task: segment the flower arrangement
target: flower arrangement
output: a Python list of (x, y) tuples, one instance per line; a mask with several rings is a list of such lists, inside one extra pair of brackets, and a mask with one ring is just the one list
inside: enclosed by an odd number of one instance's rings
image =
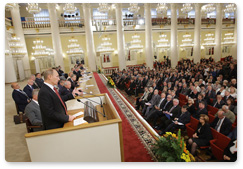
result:
[(102, 73), (101, 69), (102, 68), (98, 67), (98, 71), (96, 72), (101, 73)]
[(108, 85), (110, 87), (114, 88), (115, 86), (115, 84), (111, 77), (108, 76), (107, 86)]
[(165, 132), (167, 133), (160, 137), (159, 136), (154, 145), (153, 143), (153, 150), (159, 162), (191, 162), (196, 160), (194, 158), (186, 148), (186, 145), (183, 138), (181, 138), (181, 131), (179, 130), (177, 135), (173, 133), (169, 132)]

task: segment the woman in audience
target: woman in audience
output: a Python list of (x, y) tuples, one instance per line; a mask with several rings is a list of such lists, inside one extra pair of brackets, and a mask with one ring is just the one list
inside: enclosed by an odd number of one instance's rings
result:
[(232, 85), (229, 89), (230, 94), (235, 100), (237, 97), (237, 95), (236, 90)]
[(188, 146), (191, 147), (191, 151), (190, 151), (192, 155), (195, 155), (196, 151), (196, 148), (202, 146), (207, 146), (209, 145), (209, 141), (213, 138), (212, 135), (209, 122), (209, 117), (207, 115), (203, 114), (201, 114), (199, 119), (199, 123), (196, 131), (193, 135), (193, 137), (188, 140)]
[(194, 101), (191, 97), (190, 99), (189, 97), (187, 105), (188, 106), (187, 110), (189, 111), (191, 115), (195, 114), (196, 110), (195, 111)]
[(227, 98), (226, 104), (229, 108), (230, 111), (234, 112), (235, 106), (233, 105), (234, 103), (233, 99), (229, 98), (228, 100)]

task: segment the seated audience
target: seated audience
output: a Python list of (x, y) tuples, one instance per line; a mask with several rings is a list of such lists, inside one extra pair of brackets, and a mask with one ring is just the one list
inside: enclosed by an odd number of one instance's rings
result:
[(149, 91), (147, 86), (146, 88), (145, 86), (143, 95), (139, 98), (136, 99), (136, 103), (137, 107), (136, 105), (136, 110), (140, 110), (139, 109), (142, 104), (142, 107), (144, 103), (147, 102), (148, 102)]
[(229, 143), (227, 147), (225, 148), (223, 158), (224, 162), (235, 162), (237, 159), (237, 139), (232, 139)]
[(217, 95), (217, 99), (213, 99), (215, 100), (213, 101), (212, 106), (216, 108), (221, 109), (222, 107), (225, 103), (223, 100), (221, 95)]
[(44, 83), (44, 80), (42, 78), (40, 73), (36, 73), (35, 75), (36, 77), (35, 81), (39, 88), (41, 88)]
[(65, 80), (64, 85), (60, 90), (59, 88), (59, 94), (62, 96), (64, 96), (68, 94), (72, 93), (71, 86), (71, 82), (70, 81), (66, 81)]
[(235, 114), (231, 111), (230, 111), (228, 106), (224, 105), (223, 107), (222, 105), (222, 109), (219, 109), (217, 113), (216, 112), (215, 117), (217, 117), (219, 111), (223, 110), (224, 111), (224, 115), (233, 123), (235, 122)]
[(200, 102), (199, 105), (199, 107), (194, 115), (192, 115), (194, 118), (199, 119), (200, 115), (203, 114), (208, 115), (208, 112), (205, 106), (205, 103), (204, 102)]
[(196, 112), (194, 104), (194, 100), (190, 98), (188, 100), (187, 107), (188, 105), (187, 111), (191, 114), (189, 115), (194, 115)]

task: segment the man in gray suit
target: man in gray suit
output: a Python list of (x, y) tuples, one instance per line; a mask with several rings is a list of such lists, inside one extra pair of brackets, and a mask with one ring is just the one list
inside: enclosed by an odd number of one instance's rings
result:
[(151, 100), (148, 102), (144, 104), (148, 106), (147, 107), (145, 106), (142, 113), (143, 113), (143, 114), (146, 118), (147, 116), (148, 115), (150, 110), (154, 108), (155, 105), (159, 105), (158, 104), (161, 98), (158, 94), (158, 89), (155, 89), (154, 91), (154, 95), (153, 95)]
[[(25, 111), (26, 115), (30, 121), (31, 124), (35, 126), (41, 126), (42, 124), (42, 119), (39, 105), (38, 101), (38, 97), (39, 89), (34, 89), (32, 93), (33, 98), (31, 102), (26, 106)], [(41, 129), (32, 129), (35, 131), (39, 131), (43, 129)]]

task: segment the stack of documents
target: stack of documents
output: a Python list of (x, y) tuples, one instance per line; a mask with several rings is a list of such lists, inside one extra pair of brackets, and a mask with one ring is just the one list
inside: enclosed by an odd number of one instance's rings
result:
[(81, 118), (75, 119), (73, 122), (74, 127), (75, 126), (85, 123), (86, 123), (88, 122), (84, 120), (83, 117)]
[(73, 115), (73, 116), (77, 117), (84, 114), (85, 113), (81, 111), (77, 113)]

